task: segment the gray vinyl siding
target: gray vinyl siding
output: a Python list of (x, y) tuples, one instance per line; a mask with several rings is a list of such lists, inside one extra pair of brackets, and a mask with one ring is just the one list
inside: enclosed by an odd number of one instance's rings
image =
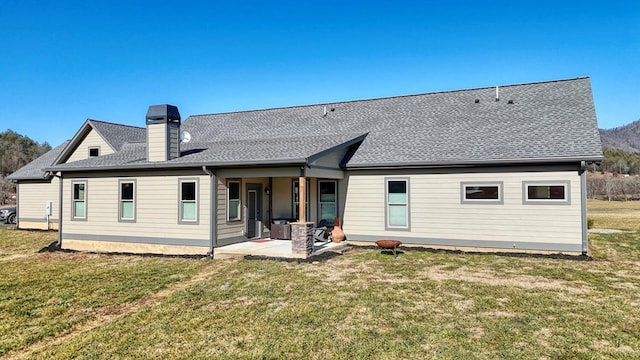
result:
[[(470, 173), (419, 173), (397, 172), (399, 178), (410, 178), (410, 233), (385, 229), (385, 178), (393, 178), (393, 173), (380, 174), (352, 173), (348, 178), (348, 191), (346, 195), (344, 214), (344, 230), (348, 237), (402, 238), (438, 239), (465, 240), (477, 242), (480, 247), (483, 241), (491, 242), (502, 241), (506, 242), (549, 243), (580, 245), (582, 232), (581, 220), (580, 179), (577, 171), (534, 171), (494, 172), (489, 171)], [(527, 205), (522, 203), (522, 181), (544, 181), (567, 181), (571, 188), (569, 205)], [(460, 202), (460, 183), (478, 181), (503, 182), (504, 204), (466, 204)]]
[[(110, 174), (99, 177), (81, 177), (82, 173), (75, 175), (86, 181), (88, 198), (87, 209), (88, 218), (86, 222), (66, 221), (63, 228), (64, 234), (72, 234), (76, 238), (82, 238), (81, 234), (90, 234), (94, 237), (104, 236), (109, 239), (119, 236), (135, 238), (196, 239), (208, 241), (210, 237), (209, 221), (210, 217), (210, 198), (209, 176), (196, 171), (181, 171), (172, 173), (138, 174)], [(200, 222), (196, 224), (183, 225), (178, 223), (179, 212), (178, 185), (179, 178), (199, 179), (199, 192), (198, 211)], [(122, 179), (135, 179), (136, 185), (136, 223), (119, 222), (119, 184)], [(65, 192), (63, 208), (63, 215), (65, 220), (71, 217), (70, 195), (72, 178), (69, 174), (64, 180), (63, 188)]]
[(272, 200), (273, 216), (274, 219), (283, 218), (292, 218), (292, 191), (291, 187), (293, 178), (273, 178), (272, 183), (273, 188), (272, 191), (273, 196)]
[[(240, 236), (244, 236), (245, 227), (244, 220), (244, 216), (242, 216), (242, 221), (227, 222), (226, 216), (227, 212), (227, 204), (226, 179), (224, 178), (218, 177), (217, 192), (217, 199), (218, 203), (216, 207), (217, 213), (216, 219), (217, 223), (217, 236), (218, 240), (236, 237)], [(243, 189), (241, 185), (241, 207), (242, 215), (244, 215), (244, 198)]]
[(114, 153), (113, 149), (109, 145), (96, 131), (92, 129), (82, 141), (67, 160), (66, 162), (72, 162), (89, 158), (89, 148), (98, 147), (100, 150), (100, 156), (108, 155)]
[[(273, 186), (272, 195), (273, 193), (273, 218), (293, 218), (293, 194), (292, 190), (293, 182), (299, 180), (299, 177), (292, 178), (274, 178), (272, 182)], [(317, 178), (307, 178), (309, 181), (309, 188), (306, 190), (309, 192), (310, 206), (310, 217), (307, 221), (316, 221), (318, 214), (318, 204), (317, 199), (318, 197)]]
[(19, 208), (18, 219), (20, 223), (20, 228), (24, 228), (47, 229), (45, 207), (48, 201), (52, 201), (52, 214), (49, 220), (55, 220), (57, 228), (57, 222), (59, 218), (59, 199), (58, 195), (59, 185), (59, 179), (55, 177), (49, 182), (20, 182), (18, 189)]
[[(261, 215), (262, 213), (263, 232), (267, 230), (267, 225), (269, 221), (269, 198), (264, 191), (269, 184), (269, 178), (256, 177), (244, 178), (226, 178), (218, 177), (217, 196), (218, 200), (217, 213), (216, 217), (218, 226), (217, 236), (219, 240), (241, 237), (246, 235), (247, 207), (246, 201), (247, 195), (247, 184), (262, 184), (262, 208)], [(227, 180), (240, 181), (241, 185), (240, 194), (240, 200), (242, 216), (242, 221), (227, 221), (227, 187), (226, 189)], [(280, 187), (277, 185), (285, 181), (292, 181), (288, 178), (273, 178), (273, 188), (271, 191), (273, 198), (274, 204), (279, 201), (280, 194), (275, 192)]]

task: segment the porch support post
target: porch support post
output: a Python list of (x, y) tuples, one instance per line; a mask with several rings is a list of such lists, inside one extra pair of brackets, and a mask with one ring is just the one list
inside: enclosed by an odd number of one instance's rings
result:
[(298, 222), (302, 223), (306, 223), (307, 219), (306, 218), (306, 181), (305, 170), (303, 166), (300, 171), (299, 184), (299, 217)]
[(310, 222), (298, 222), (291, 224), (291, 236), (292, 254), (296, 257), (302, 258), (306, 258), (312, 254), (313, 250), (313, 230), (314, 224)]

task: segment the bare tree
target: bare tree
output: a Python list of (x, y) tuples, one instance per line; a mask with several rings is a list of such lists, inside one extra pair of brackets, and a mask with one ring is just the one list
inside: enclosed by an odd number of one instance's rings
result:
[(615, 198), (616, 192), (616, 187), (617, 185), (614, 177), (606, 176), (604, 178), (604, 188), (606, 197), (609, 202), (610, 200), (611, 202), (612, 198)]
[(1, 175), (0, 176), (0, 205), (2, 205), (6, 204), (7, 200), (9, 199), (10, 194), (15, 192), (15, 184)]

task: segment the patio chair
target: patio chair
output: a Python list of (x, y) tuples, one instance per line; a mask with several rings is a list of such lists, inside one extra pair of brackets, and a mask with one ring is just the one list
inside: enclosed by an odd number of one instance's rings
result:
[(327, 242), (330, 240), (329, 237), (329, 231), (327, 225), (327, 221), (323, 219), (318, 223), (318, 227), (314, 228), (313, 230), (313, 234), (314, 242)]

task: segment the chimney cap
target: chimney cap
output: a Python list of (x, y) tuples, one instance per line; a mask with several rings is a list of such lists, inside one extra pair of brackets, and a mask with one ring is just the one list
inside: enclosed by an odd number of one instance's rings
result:
[(180, 123), (181, 117), (177, 107), (172, 105), (166, 104), (161, 105), (155, 105), (149, 106), (146, 116), (146, 120), (147, 124), (168, 123), (173, 122)]

